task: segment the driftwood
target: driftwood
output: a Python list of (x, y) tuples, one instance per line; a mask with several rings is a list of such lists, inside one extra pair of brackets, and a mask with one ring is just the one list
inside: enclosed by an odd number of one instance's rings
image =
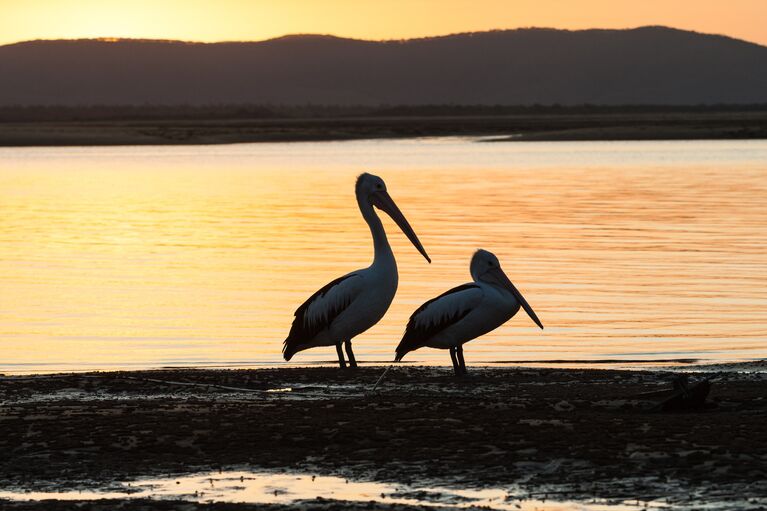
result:
[(711, 388), (711, 382), (706, 379), (689, 385), (687, 376), (683, 375), (674, 380), (672, 390), (655, 393), (655, 397), (658, 401), (651, 411), (665, 412), (678, 411), (701, 410), (705, 409), (710, 406), (707, 402), (707, 398)]

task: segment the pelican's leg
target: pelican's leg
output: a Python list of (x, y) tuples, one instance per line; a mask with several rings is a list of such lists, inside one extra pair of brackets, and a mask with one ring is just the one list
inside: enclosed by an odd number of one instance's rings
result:
[(463, 353), (462, 345), (459, 345), (456, 349), (457, 358), (460, 368), (462, 374), (464, 375), (468, 374), (465, 363)]
[(346, 352), (348, 357), (349, 363), (350, 368), (357, 368), (357, 364), (352, 349), (351, 340), (346, 340), (345, 343)]
[(338, 343), (336, 346), (339, 363), (339, 365), (341, 369), (345, 369), (346, 367), (346, 361), (345, 361), (341, 343)]
[(456, 376), (461, 376), (461, 372), (456, 356), (456, 349), (455, 347), (451, 347), (449, 348), (451, 359), (455, 373)]

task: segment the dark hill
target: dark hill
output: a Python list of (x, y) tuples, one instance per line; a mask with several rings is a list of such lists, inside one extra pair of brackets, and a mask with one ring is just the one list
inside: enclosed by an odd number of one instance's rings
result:
[(767, 103), (767, 47), (729, 38), (659, 27), (647, 27), (630, 30), (596, 30), (574, 31), (531, 29), (474, 33), (401, 41), (374, 42), (313, 35), (290, 36), (266, 41), (205, 44), (168, 41), (118, 40), (33, 41), (0, 47), (0, 105), (67, 104), (186, 104), (199, 105), (220, 103), (377, 105), (454, 104), (638, 104)]

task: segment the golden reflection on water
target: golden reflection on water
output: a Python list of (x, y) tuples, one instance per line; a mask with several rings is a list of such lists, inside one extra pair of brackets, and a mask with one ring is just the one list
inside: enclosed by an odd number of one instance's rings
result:
[[(389, 361), (410, 313), (425, 300), (468, 279), (468, 259), (478, 246), (494, 251), (547, 327), (541, 332), (524, 314), (466, 348), (468, 364), (504, 360), (697, 358), (723, 360), (765, 357), (764, 326), (767, 322), (767, 211), (767, 142), (483, 143), (454, 139), (440, 140), (270, 144), (201, 147), (49, 148), (0, 150), (0, 334), (3, 350), (0, 372), (197, 364), (276, 363), (296, 306), (327, 281), (371, 262), (372, 244), (353, 197), (354, 178), (363, 170), (380, 173), (435, 263), (428, 265), (387, 217), (384, 221), (400, 267), (400, 288), (391, 309), (381, 323), (354, 341), (359, 360)], [(411, 361), (449, 363), (446, 352), (421, 350), (408, 356)], [(301, 352), (296, 363), (333, 360), (332, 348)]]
[[(234, 471), (217, 471), (172, 477), (139, 479), (131, 482), (111, 485), (110, 490), (44, 491), (0, 490), (0, 498), (15, 501), (38, 501), (52, 499), (67, 501), (90, 501), (104, 499), (131, 499), (180, 500), (198, 502), (224, 502), (295, 505), (321, 499), (354, 503), (382, 502), (391, 505), (434, 507), (440, 509), (480, 508), (501, 511), (634, 511), (639, 501), (613, 502), (601, 502), (594, 499), (590, 502), (562, 501), (546, 501), (546, 493), (540, 492), (544, 499), (537, 499), (521, 488), (489, 488), (465, 489), (426, 485), (424, 481), (417, 487), (401, 484), (351, 480), (333, 476), (320, 476), (297, 473), (281, 473)], [(645, 508), (667, 508), (660, 500), (645, 502)], [(566, 496), (568, 486), (565, 491), (551, 488), (553, 495)]]
[[(368, 481), (357, 481), (331, 476), (321, 476), (296, 473), (230, 471), (217, 471), (171, 477), (138, 479), (128, 483), (112, 484), (109, 490), (60, 490), (34, 491), (15, 489), (11, 491), (0, 489), (0, 499), (15, 501), (39, 501), (53, 499), (67, 501), (90, 501), (106, 499), (125, 499), (182, 500), (197, 502), (221, 502), (298, 505), (321, 499), (354, 503), (382, 502), (391, 505), (432, 507), (439, 509), (478, 508), (501, 511), (633, 511), (638, 507), (637, 501), (616, 502), (593, 499), (589, 502), (547, 500), (548, 493), (538, 492), (539, 498), (534, 498), (527, 490), (515, 487), (497, 488), (455, 488), (430, 485), (425, 481), (419, 481), (419, 486)], [(668, 508), (658, 499), (644, 502), (645, 509)], [(564, 486), (564, 491), (554, 487), (547, 488), (554, 495), (566, 498), (571, 487)]]

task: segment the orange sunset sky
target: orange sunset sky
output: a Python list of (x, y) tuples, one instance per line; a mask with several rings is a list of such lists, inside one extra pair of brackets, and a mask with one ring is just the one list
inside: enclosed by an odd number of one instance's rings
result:
[(258, 40), (294, 33), (320, 33), (367, 39), (394, 39), (493, 29), (535, 26), (573, 29), (590, 28), (627, 28), (645, 25), (664, 25), (703, 32), (723, 34), (767, 45), (767, 0), (388, 0), (0, 0), (0, 44), (36, 39), (110, 37), (176, 39), (199, 41)]

